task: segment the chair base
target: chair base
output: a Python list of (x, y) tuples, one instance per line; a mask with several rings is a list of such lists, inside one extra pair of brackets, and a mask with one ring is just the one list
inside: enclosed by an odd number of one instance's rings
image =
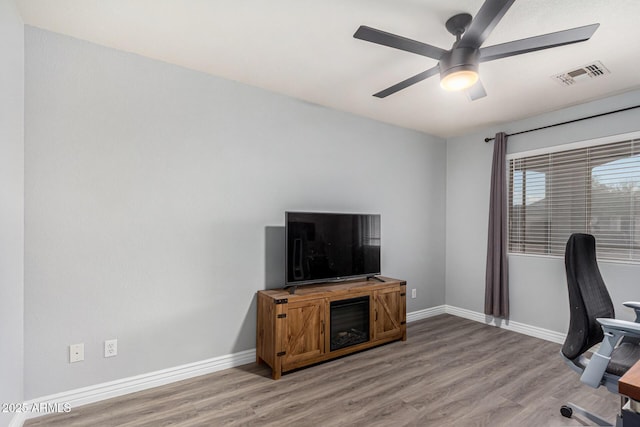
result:
[(577, 415), (587, 419), (593, 423), (598, 426), (607, 427), (623, 427), (621, 416), (616, 416), (616, 420), (615, 424), (611, 424), (611, 422), (606, 420), (603, 418), (586, 410), (583, 408), (572, 403), (568, 403), (568, 404), (561, 407), (560, 411), (563, 416), (567, 418), (572, 418), (573, 415)]

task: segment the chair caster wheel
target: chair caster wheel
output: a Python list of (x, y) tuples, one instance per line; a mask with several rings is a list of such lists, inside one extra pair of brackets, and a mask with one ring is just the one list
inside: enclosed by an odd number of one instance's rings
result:
[(572, 416), (573, 410), (569, 406), (563, 405), (560, 409), (560, 411), (561, 415), (567, 418), (571, 418)]

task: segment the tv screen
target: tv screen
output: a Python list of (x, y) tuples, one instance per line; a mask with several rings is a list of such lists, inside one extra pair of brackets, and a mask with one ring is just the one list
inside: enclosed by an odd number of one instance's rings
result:
[(305, 212), (286, 212), (286, 285), (290, 286), (380, 274), (380, 215), (372, 214), (321, 213)]

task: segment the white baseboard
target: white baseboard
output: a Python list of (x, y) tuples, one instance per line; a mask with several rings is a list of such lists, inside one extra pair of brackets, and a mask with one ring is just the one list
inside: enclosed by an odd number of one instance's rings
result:
[(561, 344), (565, 341), (566, 334), (518, 322), (496, 318), (477, 312), (448, 305), (445, 305), (445, 313), (472, 320), (489, 325), (531, 336), (552, 342)]
[(442, 305), (434, 307), (408, 313), (407, 314), (406, 319), (408, 323), (427, 318), (446, 313), (445, 309), (446, 305)]
[[(73, 408), (84, 405), (131, 393), (230, 368), (254, 362), (256, 354), (255, 348), (245, 351), (144, 374), (46, 396), (25, 402), (25, 406), (41, 408), (61, 406), (67, 404)], [(407, 313), (407, 323), (443, 314), (449, 314), (509, 330), (553, 342), (560, 343), (564, 342), (565, 334), (517, 322), (496, 319), (481, 313), (448, 305), (447, 304)], [(28, 412), (16, 414), (8, 427), (21, 427), (26, 420), (48, 414), (44, 412)]]
[(407, 314), (407, 321), (408, 323), (442, 314), (449, 314), (508, 330), (520, 333), (556, 343), (562, 344), (565, 340), (566, 334), (518, 322), (496, 318), (477, 312), (449, 305), (442, 305), (430, 308), (413, 312)]
[(16, 413), (8, 425), (8, 427), (22, 427), (27, 418), (25, 413)]
[[(25, 408), (42, 408), (68, 405), (72, 408), (139, 391), (179, 381), (254, 362), (256, 358), (255, 348), (245, 351), (213, 358), (131, 377), (46, 396), (25, 402)], [(28, 412), (16, 414), (10, 426), (15, 427), (21, 426), (28, 419), (45, 415), (50, 412), (45, 411), (39, 412)]]

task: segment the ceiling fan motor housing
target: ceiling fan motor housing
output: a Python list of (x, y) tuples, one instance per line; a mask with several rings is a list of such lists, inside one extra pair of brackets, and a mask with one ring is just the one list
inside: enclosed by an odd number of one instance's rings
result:
[(478, 48), (455, 48), (446, 53), (440, 58), (439, 63), (440, 76), (442, 78), (454, 72), (465, 70), (466, 71), (471, 71), (478, 72), (478, 68), (480, 52)]

